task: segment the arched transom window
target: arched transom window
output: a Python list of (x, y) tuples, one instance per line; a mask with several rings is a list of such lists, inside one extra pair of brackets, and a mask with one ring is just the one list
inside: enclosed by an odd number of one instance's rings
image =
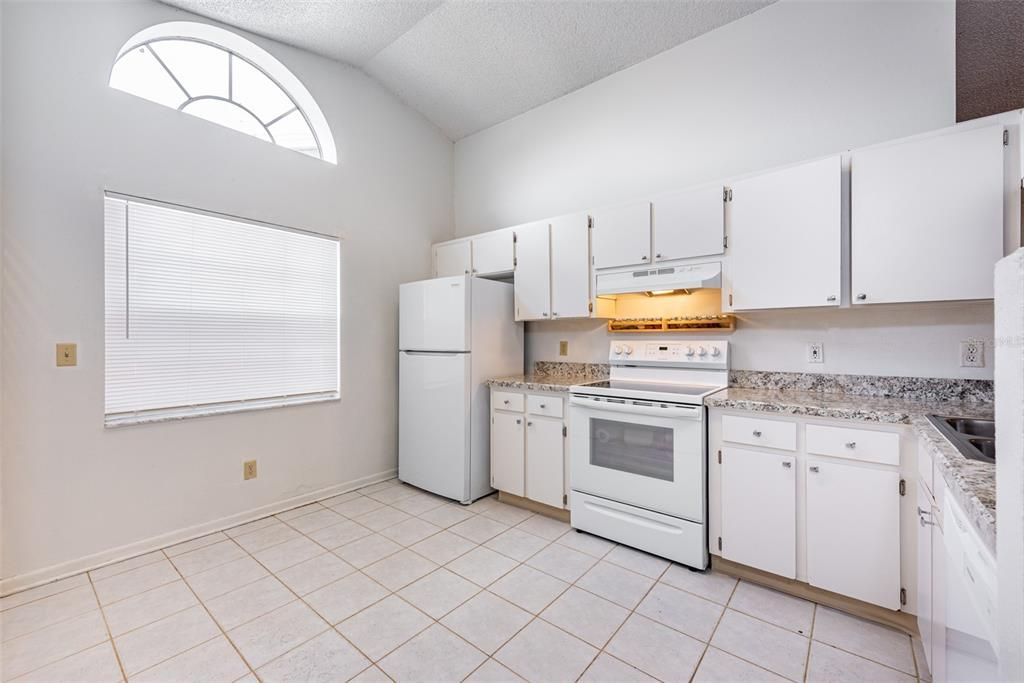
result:
[(287, 68), (267, 52), (237, 34), (209, 25), (192, 22), (169, 22), (145, 29), (131, 38), (120, 51), (111, 73), (109, 86), (293, 150), (337, 164), (335, 145), (324, 116), (308, 91)]

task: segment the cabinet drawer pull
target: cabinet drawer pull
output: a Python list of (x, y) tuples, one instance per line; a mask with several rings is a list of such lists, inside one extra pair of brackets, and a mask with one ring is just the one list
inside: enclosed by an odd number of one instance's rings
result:
[(809, 466), (809, 471), (813, 473), (819, 473), (820, 471), (820, 467), (818, 466)]
[(836, 297), (835, 295), (831, 295), (827, 297), (827, 301), (830, 302), (834, 302), (836, 301)]
[(849, 449), (855, 449), (856, 447), (856, 442), (850, 441), (852, 442), (847, 442), (845, 443), (845, 447)]
[(540, 409), (544, 409), (546, 408), (546, 404), (542, 403), (538, 405)]
[(533, 422), (531, 421), (527, 421), (527, 425), (528, 427), (533, 425)]
[(859, 301), (863, 301), (867, 299), (867, 295), (864, 293), (861, 293), (857, 294), (856, 299)]
[(753, 430), (752, 434), (753, 434), (754, 437), (760, 437), (762, 436), (762, 432), (759, 430)]
[(642, 256), (641, 259), (642, 261), (646, 261), (650, 258), (649, 257), (645, 255), (646, 256)]
[(660, 253), (658, 253), (654, 256), (658, 259), (660, 259), (662, 258), (662, 254)]
[(788, 469), (792, 467), (792, 462), (788, 461), (783, 461), (782, 464), (783, 467)]
[(510, 404), (510, 400), (506, 399), (503, 401), (504, 405), (508, 405)]
[(521, 424), (521, 419), (516, 419), (516, 424), (519, 425)]

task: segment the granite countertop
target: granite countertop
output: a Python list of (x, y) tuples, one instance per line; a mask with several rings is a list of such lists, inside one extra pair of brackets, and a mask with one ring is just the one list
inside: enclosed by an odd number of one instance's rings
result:
[(995, 553), (995, 465), (966, 459), (924, 416), (934, 414), (992, 419), (995, 407), (991, 402), (949, 400), (937, 397), (908, 399), (829, 392), (732, 387), (716, 393), (706, 399), (706, 405), (713, 407), (738, 409), (787, 415), (855, 420), (883, 424), (910, 424), (921, 441), (928, 449), (950, 492), (965, 511), (984, 542)]
[(532, 373), (525, 375), (519, 375), (489, 379), (487, 383), (491, 387), (530, 391), (542, 391), (568, 393), (570, 386), (596, 381), (593, 377), (543, 373)]

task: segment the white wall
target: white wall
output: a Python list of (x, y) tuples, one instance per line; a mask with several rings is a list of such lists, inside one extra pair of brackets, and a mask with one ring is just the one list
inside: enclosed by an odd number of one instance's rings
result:
[[(469, 234), (629, 200), (708, 181), (753, 172), (954, 124), (955, 71), (954, 2), (885, 2), (784, 0), (511, 120), (461, 140), (455, 146), (455, 234)], [(750, 369), (991, 378), (991, 367), (977, 370), (959, 368), (958, 344), (961, 339), (992, 337), (992, 312), (990, 303), (816, 311), (780, 311), (744, 315), (733, 339), (735, 367)], [(598, 322), (531, 323), (527, 332), (528, 360), (557, 360), (557, 340), (570, 340), (570, 360), (599, 361), (607, 356), (607, 336)], [(810, 366), (803, 361), (806, 340), (826, 343), (826, 364)]]
[[(271, 41), (252, 38), (293, 70), (319, 102), (338, 143), (337, 167), (107, 88), (110, 67), (124, 41), (151, 23), (195, 17), (156, 3), (93, 2), (87, 3), (5, 3), (3, 27), (3, 223), (4, 227), (3, 346), (3, 566), (6, 588), (80, 566), (76, 558), (104, 558), (144, 546), (149, 538), (205, 525), (320, 489), (389, 473), (396, 467), (397, 283), (429, 275), (429, 244), (451, 233), (451, 143), (433, 126), (359, 71)], [(340, 402), (115, 429), (103, 427), (103, 189), (109, 189), (342, 236), (342, 398)], [(67, 369), (54, 368), (54, 343), (78, 342), (79, 366)], [(256, 458), (260, 477), (243, 483), (241, 461)]]

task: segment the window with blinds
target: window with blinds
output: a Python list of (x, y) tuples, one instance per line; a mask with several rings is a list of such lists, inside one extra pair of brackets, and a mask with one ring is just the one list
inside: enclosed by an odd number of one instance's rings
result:
[(105, 424), (114, 425), (337, 399), (339, 395), (339, 242), (334, 238), (177, 207), (108, 194), (105, 198)]

